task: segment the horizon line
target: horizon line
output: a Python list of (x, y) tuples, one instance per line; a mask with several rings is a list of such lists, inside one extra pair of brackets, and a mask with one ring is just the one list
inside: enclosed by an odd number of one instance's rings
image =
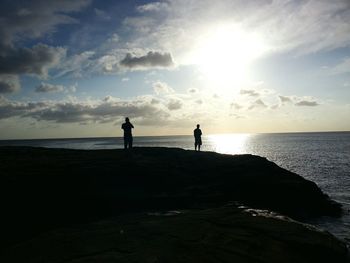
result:
[[(257, 134), (255, 135), (262, 134), (291, 134), (312, 133), (345, 133), (350, 132), (350, 130), (345, 130), (347, 131), (301, 131), (279, 132), (243, 132), (221, 133), (212, 133), (205, 135), (202, 137), (219, 135), (244, 134), (250, 135)], [(113, 138), (123, 138), (123, 136), (102, 136), (92, 137), (88, 136), (90, 137), (57, 137), (35, 138), (30, 138), (4, 139), (0, 139), (0, 141), (33, 140), (54, 140), (85, 139), (92, 139)], [(133, 136), (134, 138), (145, 137), (173, 137), (190, 136), (194, 136), (191, 134), (180, 134), (178, 135), (141, 135)]]

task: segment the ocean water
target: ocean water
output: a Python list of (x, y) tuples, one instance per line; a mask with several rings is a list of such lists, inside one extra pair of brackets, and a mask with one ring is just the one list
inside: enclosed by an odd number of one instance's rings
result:
[[(322, 217), (309, 222), (332, 233), (350, 244), (350, 132), (327, 132), (325, 133), (292, 133), (270, 134), (224, 134), (203, 136), (203, 140), (202, 151), (213, 151), (228, 154), (252, 154), (262, 156), (276, 163), (280, 166), (296, 173), (308, 179), (313, 181), (326, 193), (333, 199), (343, 204), (344, 214), (341, 218)], [(114, 149), (123, 147), (123, 138), (79, 138), (77, 139), (55, 139), (33, 140), (16, 140), (0, 141), (0, 145), (33, 146), (55, 148), (86, 149)], [(134, 146), (139, 147), (177, 147), (185, 149), (194, 149), (194, 141), (192, 136), (155, 136), (153, 137), (134, 137)]]

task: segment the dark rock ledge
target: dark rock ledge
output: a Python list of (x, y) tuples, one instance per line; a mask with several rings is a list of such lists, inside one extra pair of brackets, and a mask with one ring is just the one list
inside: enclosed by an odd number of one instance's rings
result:
[[(229, 203), (242, 204), (252, 208), (269, 210), (300, 220), (306, 217), (323, 215), (340, 216), (342, 208), (321, 191), (316, 184), (288, 171), (261, 157), (249, 155), (224, 155), (208, 152), (198, 152), (167, 148), (136, 148), (132, 151), (116, 150), (98, 150), (92, 151), (22, 147), (0, 147), (1, 233), (0, 262), (109, 262), (114, 260), (118, 262), (320, 262), (325, 259), (335, 262), (348, 262), (346, 258), (347, 249), (343, 243), (327, 233), (270, 212), (261, 213), (251, 210), (239, 209), (237, 205), (225, 206)], [(180, 214), (169, 216), (160, 212), (180, 210)]]

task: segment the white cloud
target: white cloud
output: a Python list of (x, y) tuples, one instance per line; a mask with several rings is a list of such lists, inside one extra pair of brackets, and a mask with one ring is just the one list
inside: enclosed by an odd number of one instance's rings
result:
[(257, 97), (261, 95), (255, 90), (250, 90), (242, 89), (241, 91), (240, 89), (240, 94), (243, 95), (249, 95), (247, 96)]
[(265, 108), (268, 106), (260, 99), (258, 99), (253, 102), (251, 104), (248, 109), (251, 110), (255, 108)]
[(76, 54), (67, 58), (60, 64), (58, 68), (58, 72), (55, 76), (56, 78), (59, 77), (66, 75), (70, 75), (71, 74), (76, 77), (81, 77), (87, 69), (88, 69), (94, 64), (92, 59), (96, 52), (92, 51), (85, 51), (79, 54)]
[(342, 59), (342, 62), (333, 67), (327, 70), (330, 70), (330, 73), (335, 75), (336, 74), (350, 73), (350, 57), (349, 57)]
[[(205, 34), (210, 26), (224, 24), (234, 24), (239, 26), (243, 31), (259, 35), (264, 41), (268, 52), (291, 52), (298, 55), (331, 50), (341, 47), (348, 47), (350, 42), (350, 2), (346, 0), (337, 0), (333, 1), (323, 0), (295, 1), (286, 0), (270, 1), (253, 0), (248, 2), (241, 0), (225, 0), (215, 1), (207, 0), (199, 1), (173, 0), (168, 2), (171, 8), (161, 16), (153, 16), (151, 20), (145, 11), (139, 16), (130, 17), (126, 20), (128, 25), (132, 24), (139, 33), (134, 35), (132, 42), (137, 46), (157, 48), (161, 50), (169, 50), (180, 64), (189, 64), (193, 63), (190, 55), (196, 48), (195, 44), (201, 35)], [(157, 5), (148, 5), (153, 7)]]
[(234, 110), (239, 110), (243, 108), (243, 106), (235, 102), (234, 102), (230, 104), (230, 107), (236, 109)]
[(159, 81), (157, 81), (152, 84), (152, 86), (154, 91), (157, 95), (161, 95), (174, 93), (174, 91), (167, 83)]
[(141, 13), (147, 12), (151, 12), (160, 11), (168, 10), (169, 6), (169, 4), (165, 2), (153, 2), (151, 3), (146, 4), (142, 5), (136, 7), (137, 11)]

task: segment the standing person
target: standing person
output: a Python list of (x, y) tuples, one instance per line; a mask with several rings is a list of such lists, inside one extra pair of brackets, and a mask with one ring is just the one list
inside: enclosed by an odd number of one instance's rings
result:
[(200, 151), (200, 146), (201, 148), (202, 142), (201, 138), (202, 132), (200, 128), (199, 129), (200, 125), (198, 124), (197, 123), (197, 128), (194, 130), (195, 144), (194, 143), (195, 147), (195, 151), (197, 151), (197, 145), (198, 147), (198, 151)]
[(133, 140), (132, 134), (132, 130), (134, 127), (130, 122), (128, 117), (125, 118), (125, 123), (122, 124), (121, 129), (125, 130), (124, 131), (124, 149), (131, 148), (132, 148)]

